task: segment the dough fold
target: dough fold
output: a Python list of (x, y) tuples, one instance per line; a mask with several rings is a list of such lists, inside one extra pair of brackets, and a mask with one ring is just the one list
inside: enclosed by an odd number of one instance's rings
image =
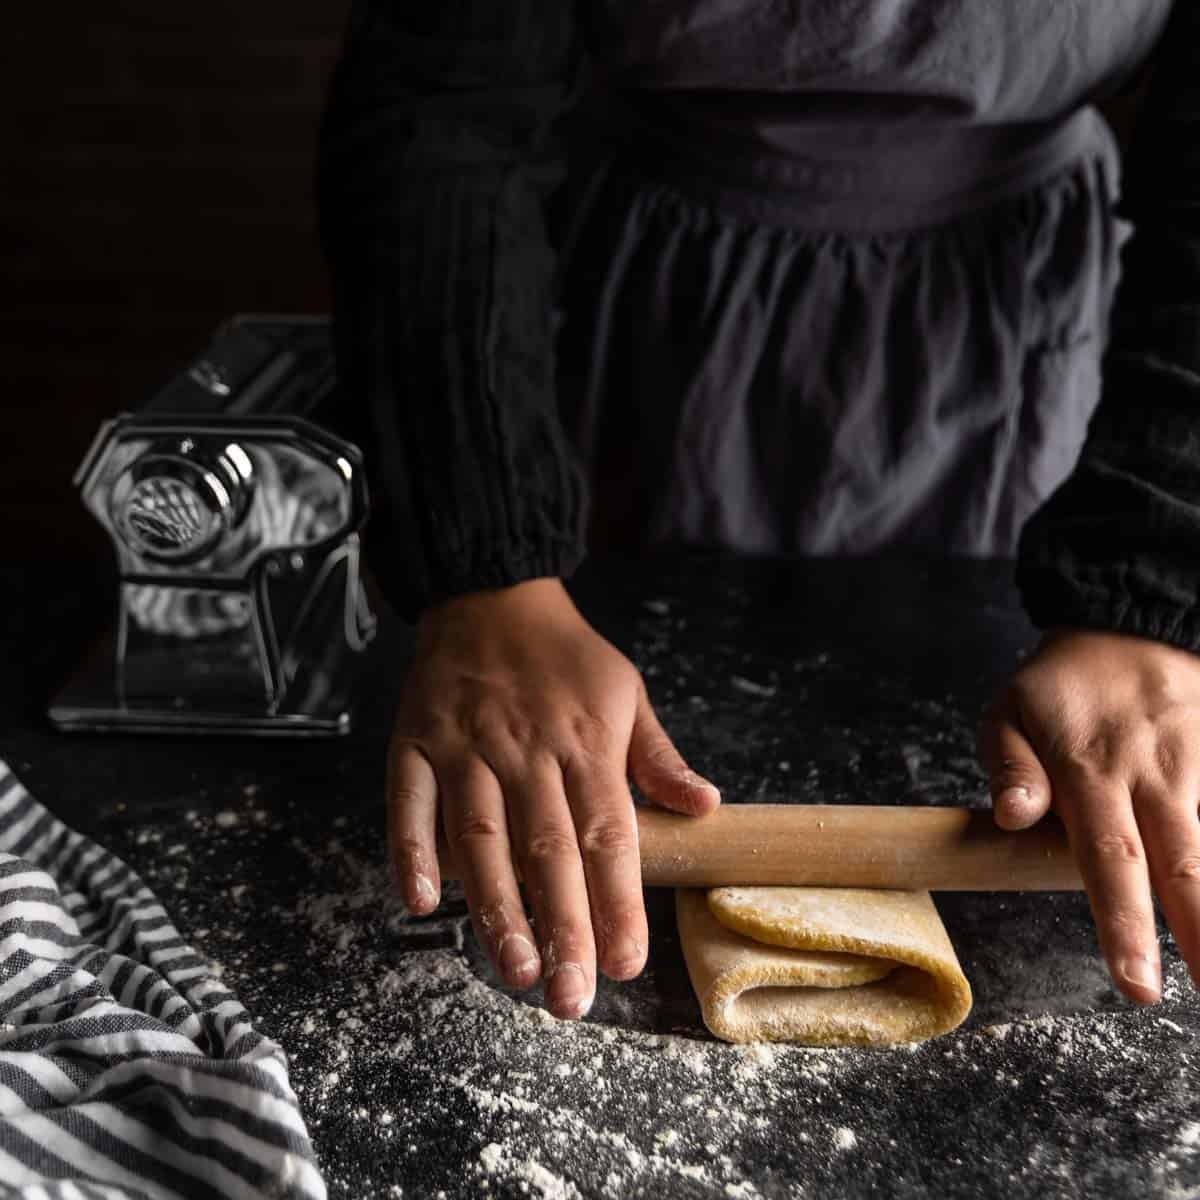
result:
[(777, 887), (729, 887), (709, 890), (679, 889), (676, 894), (677, 921), (687, 966), (708, 1029), (717, 1037), (731, 1042), (792, 1041), (815, 1045), (878, 1045), (921, 1041), (953, 1029), (965, 1018), (972, 1004), (971, 991), (929, 892)]

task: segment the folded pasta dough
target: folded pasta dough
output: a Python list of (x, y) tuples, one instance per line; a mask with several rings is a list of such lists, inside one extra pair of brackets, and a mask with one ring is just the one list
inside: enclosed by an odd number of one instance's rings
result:
[(730, 887), (709, 890), (679, 889), (676, 895), (677, 918), (686, 964), (708, 1028), (715, 1036), (731, 1042), (792, 1041), (813, 1045), (886, 1044), (924, 1040), (957, 1027), (971, 1009), (971, 991), (929, 892), (777, 887)]

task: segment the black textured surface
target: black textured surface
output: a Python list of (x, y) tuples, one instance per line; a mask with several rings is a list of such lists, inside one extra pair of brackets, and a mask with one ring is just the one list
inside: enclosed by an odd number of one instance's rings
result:
[[(431, 921), (413, 921), (388, 892), (379, 800), (389, 706), (403, 664), (406, 632), (385, 621), (356, 731), (346, 740), (305, 744), (58, 736), (39, 717), (48, 691), (78, 655), (86, 628), (111, 607), (111, 581), (66, 571), (39, 576), (5, 571), (0, 752), (37, 797), (143, 870), (187, 936), (219, 963), (265, 1031), (283, 1041), (332, 1196), (751, 1197), (910, 1195), (981, 1197), (1182, 1196), (1200, 1194), (1200, 1105), (1191, 1092), (1199, 1006), (1165, 934), (1166, 1001), (1138, 1011), (1114, 994), (1098, 961), (1083, 896), (945, 895), (938, 902), (977, 998), (963, 1029), (919, 1048), (888, 1051), (757, 1050), (719, 1045), (704, 1034), (678, 950), (667, 893), (651, 893), (651, 968), (631, 985), (604, 984), (589, 1020), (576, 1027), (541, 1016), (534, 996), (512, 997), (495, 987), (452, 896)], [(985, 783), (974, 758), (973, 727), (983, 701), (1037, 638), (1018, 610), (1009, 563), (880, 561), (755, 562), (694, 557), (589, 565), (574, 588), (586, 613), (642, 667), (663, 721), (695, 767), (719, 782), (728, 802), (983, 803)]]

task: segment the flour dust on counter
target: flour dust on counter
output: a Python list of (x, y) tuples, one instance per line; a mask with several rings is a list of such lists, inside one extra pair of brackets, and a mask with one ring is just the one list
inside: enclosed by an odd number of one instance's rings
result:
[[(656, 598), (642, 606), (630, 648), (631, 658), (645, 677), (656, 711), (686, 758), (702, 764), (705, 776), (718, 782), (726, 799), (758, 803), (883, 803), (987, 807), (987, 781), (975, 751), (975, 715), (952, 692), (919, 690), (911, 681), (883, 670), (868, 652), (818, 650), (800, 655), (774, 655), (759, 642), (749, 644), (736, 609), (728, 610), (703, 637), (690, 639), (703, 647), (702, 654), (679, 649), (694, 621), (684, 600)], [(796, 742), (804, 741), (804, 762), (796, 760)]]
[(540, 993), (515, 994), (498, 983), (472, 934), (461, 894), (450, 888), (432, 918), (411, 917), (393, 891), (385, 863), (380, 812), (354, 814), (348, 797), (334, 796), (323, 813), (292, 802), (283, 782), (129, 831), (126, 854), (168, 901), (184, 934), (219, 966), (267, 1033), (288, 1051), (293, 1082), (331, 1196), (352, 1200), (398, 1197), (672, 1198), (704, 1200), (841, 1196), (1084, 1197), (1103, 1193), (1175, 1198), (1200, 1189), (1200, 1108), (1194, 1094), (1197, 1006), (1182, 964), (1165, 937), (1166, 1001), (1139, 1011), (1119, 1001), (1098, 965), (1084, 896), (941, 896), (936, 902), (976, 993), (976, 1010), (963, 1026), (935, 1042), (889, 1049), (811, 1049), (787, 1045), (728, 1045), (706, 1036), (680, 951), (670, 892), (647, 892), (652, 938), (648, 971), (627, 985), (600, 980), (595, 1007), (584, 1022), (559, 1022), (540, 1008)]

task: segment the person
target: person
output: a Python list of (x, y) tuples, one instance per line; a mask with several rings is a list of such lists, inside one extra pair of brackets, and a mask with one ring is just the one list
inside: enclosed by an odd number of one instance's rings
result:
[[(388, 766), (390, 844), (400, 889), (416, 914), (439, 902), (434, 833), (439, 817), (460, 864), (477, 935), (508, 984), (545, 983), (547, 1007), (560, 1018), (588, 1011), (598, 969), (621, 981), (642, 969), (648, 945), (629, 778), (651, 803), (698, 815), (719, 803), (718, 788), (689, 769), (655, 716), (638, 671), (576, 611), (563, 585), (587, 546), (709, 545), (750, 553), (844, 554), (900, 549), (1014, 557), (1023, 601), (1043, 638), (984, 714), (978, 744), (1000, 826), (1026, 828), (1054, 808), (1069, 832), (1114, 984), (1134, 1002), (1155, 1002), (1162, 988), (1153, 894), (1194, 977), (1200, 969), (1200, 336), (1200, 9), (1166, 0), (839, 2), (526, 0), (513, 4), (360, 0), (354, 8), (323, 123), (318, 168), (321, 237), (332, 269), (337, 359), (376, 487), (373, 567), (399, 612), (416, 623), (416, 651), (397, 710)], [(1146, 98), (1126, 161), (1096, 103), (1146, 85)]]

